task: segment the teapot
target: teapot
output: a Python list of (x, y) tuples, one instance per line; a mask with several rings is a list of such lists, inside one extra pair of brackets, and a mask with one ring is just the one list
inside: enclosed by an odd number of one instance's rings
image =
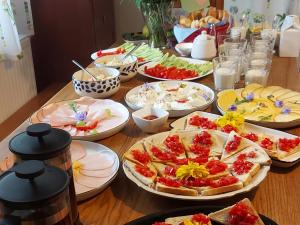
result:
[(211, 59), (215, 57), (217, 52), (215, 41), (215, 37), (208, 35), (206, 31), (202, 31), (200, 35), (199, 35), (194, 39), (191, 54), (192, 58), (201, 59)]

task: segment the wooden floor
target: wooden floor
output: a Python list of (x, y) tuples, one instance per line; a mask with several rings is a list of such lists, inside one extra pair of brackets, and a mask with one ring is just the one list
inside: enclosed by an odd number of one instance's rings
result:
[(3, 122), (0, 125), (0, 141), (2, 140), (14, 130), (28, 118), (32, 113), (33, 112), (37, 110), (44, 104), (55, 94), (66, 84), (62, 83), (53, 83), (46, 88), (25, 104), (17, 111), (7, 119)]

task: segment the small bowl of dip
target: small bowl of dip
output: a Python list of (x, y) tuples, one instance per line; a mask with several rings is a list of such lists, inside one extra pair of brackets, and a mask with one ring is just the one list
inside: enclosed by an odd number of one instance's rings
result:
[(87, 96), (95, 98), (106, 98), (116, 93), (120, 88), (120, 72), (116, 69), (112, 68), (108, 68), (102, 67), (103, 68), (94, 67), (92, 68), (87, 68), (87, 70), (95, 76), (98, 80), (95, 80), (89, 75), (84, 71), (80, 70), (74, 73), (72, 78), (72, 82), (75, 92), (80, 96)]
[(135, 123), (143, 132), (150, 133), (155, 133), (160, 131), (164, 126), (167, 121), (169, 116), (169, 112), (163, 109), (155, 107), (149, 106), (147, 106), (143, 108), (132, 113), (132, 117)]
[(106, 55), (108, 56), (104, 56), (97, 58), (94, 62), (94, 64), (98, 67), (108, 67), (118, 69), (120, 72), (120, 76), (121, 82), (124, 82), (129, 80), (134, 77), (137, 73), (138, 66), (138, 62), (137, 57), (136, 57), (132, 55), (129, 56), (124, 60), (123, 61), (124, 55)]

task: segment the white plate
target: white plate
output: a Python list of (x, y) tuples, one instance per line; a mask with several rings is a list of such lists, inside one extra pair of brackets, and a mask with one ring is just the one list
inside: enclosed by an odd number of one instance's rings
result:
[[(101, 131), (96, 134), (92, 135), (80, 136), (72, 136), (73, 139), (92, 141), (103, 139), (111, 136), (117, 133), (123, 129), (125, 127), (129, 120), (129, 114), (130, 116), (128, 109), (120, 103), (107, 99), (101, 100), (103, 99), (95, 99), (95, 101), (102, 101), (104, 105), (106, 103), (107, 103), (111, 105), (117, 111), (120, 116), (120, 118), (106, 120), (102, 121), (101, 126)], [(38, 116), (45, 106), (44, 107), (35, 112), (30, 118), (29, 121), (31, 123), (37, 123), (42, 122)], [(73, 101), (75, 100), (67, 100), (62, 102), (52, 103), (55, 104), (63, 104), (67, 102)], [(111, 120), (116, 120), (112, 126), (111, 124)]]
[[(144, 70), (145, 66), (147, 66), (149, 68), (153, 67), (158, 64), (160, 63), (156, 62), (150, 62), (143, 65), (139, 66), (138, 71), (138, 73), (144, 76), (152, 78), (157, 80), (161, 80), (166, 81), (164, 80), (169, 80), (171, 79), (160, 78), (154, 77), (145, 73)], [(209, 61), (194, 59), (182, 57), (178, 57), (190, 63), (197, 64), (203, 64), (209, 62)], [(189, 81), (198, 79), (209, 75), (213, 72), (213, 69), (204, 74), (196, 77), (184, 79), (185, 81)]]
[[(257, 174), (255, 175), (251, 181), (251, 183), (241, 189), (234, 191), (226, 193), (216, 195), (208, 196), (188, 196), (178, 195), (162, 192), (160, 192), (144, 184), (133, 175), (126, 166), (125, 164), (126, 160), (124, 161), (123, 162), (123, 169), (125, 173), (125, 175), (139, 187), (151, 193), (162, 196), (176, 199), (189, 200), (201, 201), (214, 200), (228, 198), (235, 196), (235, 195), (248, 192), (255, 188), (266, 178), (267, 174), (270, 169), (270, 166), (261, 166), (261, 168)], [(149, 141), (156, 138), (161, 139), (159, 136), (169, 132), (162, 132), (164, 133), (155, 134), (144, 139), (149, 140)], [(257, 148), (261, 149), (261, 147), (255, 143), (250, 141), (251, 140), (245, 140), (250, 143), (256, 147)], [(222, 135), (223, 135), (227, 136), (228, 134), (223, 133)]]
[[(103, 50), (100, 50), (104, 53), (107, 53), (116, 51), (118, 48), (117, 46), (116, 48), (112, 48)], [(92, 52), (91, 57), (94, 61), (95, 60), (98, 58), (97, 53), (99, 51), (97, 51), (93, 53)]]
[[(210, 100), (205, 104), (200, 107), (195, 107), (190, 109), (178, 110), (167, 110), (169, 113), (169, 117), (180, 117), (188, 114), (196, 110), (203, 110), (207, 108), (210, 104), (212, 104), (215, 98), (215, 95), (213, 90), (206, 86), (198, 83), (185, 81), (163, 81), (164, 84), (170, 86), (170, 88), (174, 87), (175, 85), (177, 88), (179, 84), (184, 83), (185, 83), (192, 88), (192, 87), (196, 87), (201, 89), (205, 91), (205, 92), (210, 98)], [(138, 92), (138, 90), (143, 86), (141, 85), (132, 89), (128, 92), (127, 93), (125, 97), (125, 101), (130, 108), (134, 110), (137, 110), (142, 108), (129, 101), (128, 100), (128, 96), (132, 95)], [(149, 85), (158, 83), (160, 82), (151, 82), (153, 83), (149, 83)]]
[(97, 188), (91, 190), (86, 192), (80, 193), (78, 193), (75, 189), (76, 193), (77, 201), (82, 201), (92, 197), (100, 193), (114, 180), (117, 175), (119, 167), (119, 159), (117, 155), (114, 151), (103, 145), (91, 142), (85, 141), (81, 141), (75, 140), (77, 141), (72, 141), (80, 144), (85, 148), (87, 155), (90, 154), (95, 154), (95, 152), (103, 153), (104, 151), (107, 152), (113, 156), (114, 160), (113, 168), (113, 172), (108, 178), (107, 176), (107, 181), (102, 185)]
[[(297, 136), (281, 131), (256, 125), (245, 122), (244, 128), (246, 133), (252, 132), (257, 133), (264, 133), (264, 134), (272, 136), (276, 138), (296, 138)], [(273, 163), (271, 164), (273, 165), (281, 167), (288, 167), (292, 166), (298, 162), (300, 161), (300, 152), (291, 155), (281, 160), (276, 159), (272, 159)], [(176, 129), (184, 129), (186, 124), (186, 119), (188, 115), (186, 116), (177, 120), (170, 124), (170, 127)], [(221, 116), (220, 115), (204, 112), (196, 111), (198, 112), (193, 112), (201, 116), (205, 117), (211, 120), (215, 120), (219, 118)]]

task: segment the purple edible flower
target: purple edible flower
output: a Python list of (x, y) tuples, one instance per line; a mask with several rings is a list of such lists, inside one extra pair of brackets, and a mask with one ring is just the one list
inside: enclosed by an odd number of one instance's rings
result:
[(230, 111), (236, 111), (237, 110), (237, 106), (235, 105), (230, 105), (228, 109)]
[(248, 101), (252, 101), (254, 98), (254, 93), (252, 92), (248, 94), (245, 99)]
[(289, 114), (291, 110), (289, 109), (291, 108), (286, 108), (282, 109), (281, 113), (284, 114)]
[(75, 115), (75, 119), (79, 121), (83, 121), (86, 120), (87, 114), (87, 112), (83, 111), (85, 112), (76, 112)]
[(275, 106), (279, 108), (282, 108), (283, 106), (283, 101), (279, 100), (276, 100), (275, 102)]
[(149, 83), (145, 82), (144, 85), (143, 85), (146, 90), (148, 90), (152, 88), (152, 87)]
[(209, 96), (204, 93), (203, 92), (202, 96), (207, 102), (209, 100)]

